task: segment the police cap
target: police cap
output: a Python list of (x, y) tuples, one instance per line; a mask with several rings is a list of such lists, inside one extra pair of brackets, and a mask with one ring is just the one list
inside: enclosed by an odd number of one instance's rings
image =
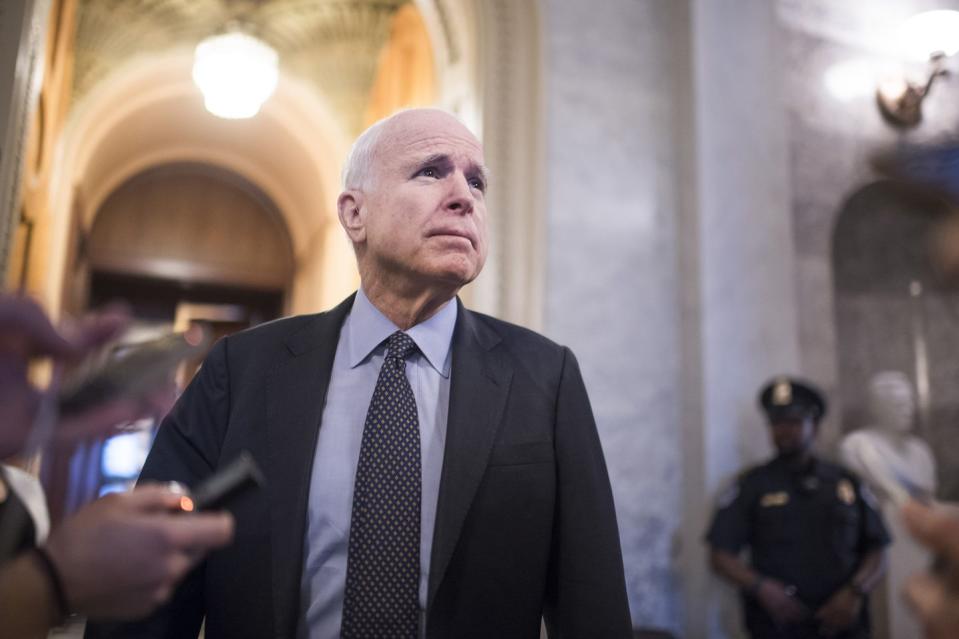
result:
[(796, 379), (782, 376), (775, 378), (762, 389), (759, 398), (760, 405), (767, 415), (767, 419), (771, 422), (786, 419), (803, 419), (811, 416), (817, 423), (826, 413), (826, 402), (822, 393), (811, 384)]

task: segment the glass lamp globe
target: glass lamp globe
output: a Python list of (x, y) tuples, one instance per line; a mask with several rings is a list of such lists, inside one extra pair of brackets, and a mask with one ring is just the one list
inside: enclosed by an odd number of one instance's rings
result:
[(278, 55), (274, 49), (259, 39), (238, 30), (208, 38), (199, 43), (196, 48), (192, 76), (203, 94), (206, 110), (220, 118), (235, 119), (250, 118), (257, 114), (262, 105), (274, 92), (278, 81)]

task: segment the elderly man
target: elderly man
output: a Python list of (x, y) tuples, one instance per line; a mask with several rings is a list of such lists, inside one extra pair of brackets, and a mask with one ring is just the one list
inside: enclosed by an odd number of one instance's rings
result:
[(347, 164), (344, 190), (337, 201), (340, 220), (355, 249), (362, 289), (330, 312), (279, 321), (221, 340), (167, 419), (143, 471), (144, 478), (195, 483), (247, 448), (266, 471), (267, 490), (236, 505), (236, 544), (210, 558), (175, 595), (172, 604), (142, 624), (115, 629), (93, 628), (88, 636), (195, 637), (205, 613), (207, 638), (329, 637), (538, 638), (543, 617), (552, 636), (594, 638), (631, 636), (622, 562), (609, 481), (583, 381), (571, 351), (531, 332), (464, 309), (455, 295), (481, 272), (488, 250), (485, 170), (481, 143), (457, 120), (443, 111), (425, 109), (402, 112), (374, 125), (357, 140)]

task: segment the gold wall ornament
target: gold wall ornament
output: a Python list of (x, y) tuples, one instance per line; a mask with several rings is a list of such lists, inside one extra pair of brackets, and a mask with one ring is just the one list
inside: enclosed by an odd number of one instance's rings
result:
[(903, 75), (882, 79), (876, 91), (876, 102), (882, 117), (895, 128), (909, 128), (917, 126), (922, 121), (922, 105), (937, 79), (947, 77), (946, 59), (959, 52), (959, 11), (940, 9), (915, 14), (900, 25), (898, 36), (898, 54), (905, 60), (928, 63), (928, 72), (925, 80), (917, 83)]

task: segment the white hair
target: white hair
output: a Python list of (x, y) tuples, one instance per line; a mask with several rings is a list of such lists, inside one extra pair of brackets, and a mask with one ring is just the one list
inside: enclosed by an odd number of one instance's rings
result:
[(352, 189), (363, 190), (370, 187), (369, 182), (373, 173), (372, 169), (375, 155), (379, 144), (383, 135), (395, 119), (410, 112), (434, 111), (451, 116), (462, 123), (459, 117), (445, 110), (433, 107), (404, 109), (399, 111), (378, 121), (366, 129), (356, 140), (352, 146), (344, 165), (341, 177), (343, 190), (348, 190)]
[(354, 142), (348, 155), (342, 171), (342, 186), (344, 190), (355, 189), (360, 190), (367, 189), (372, 170), (374, 152), (387, 123), (393, 116), (378, 121), (365, 130)]

